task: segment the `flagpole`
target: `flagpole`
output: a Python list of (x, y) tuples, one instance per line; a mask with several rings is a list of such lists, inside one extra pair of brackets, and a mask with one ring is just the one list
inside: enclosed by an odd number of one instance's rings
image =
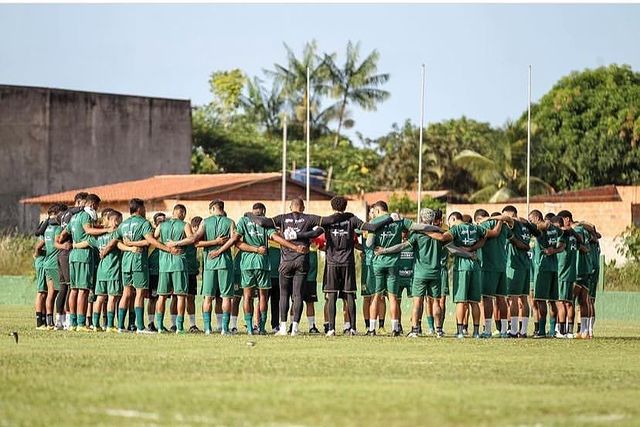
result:
[(287, 170), (287, 118), (286, 113), (283, 117), (283, 141), (282, 164), (282, 185), (281, 189), (282, 193), (282, 214), (286, 213), (286, 192)]
[(526, 203), (527, 217), (530, 211), (530, 168), (531, 146), (531, 88), (532, 68), (529, 64), (528, 71), (528, 109), (527, 132), (527, 186)]
[(308, 66), (307, 69), (306, 107), (307, 110), (306, 113), (306, 204), (308, 207), (310, 200), (310, 70)]
[(421, 85), (421, 113), (420, 118), (419, 139), (418, 182), (418, 195), (417, 208), (418, 209), (417, 216), (419, 222), (420, 215), (422, 194), (422, 179), (423, 145), (423, 138), (424, 116), (424, 105), (425, 83), (425, 66), (426, 65), (422, 64)]

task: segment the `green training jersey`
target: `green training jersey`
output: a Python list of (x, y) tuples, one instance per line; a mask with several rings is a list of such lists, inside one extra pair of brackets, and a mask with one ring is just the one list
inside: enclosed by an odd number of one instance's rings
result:
[[(231, 232), (232, 220), (224, 216), (212, 215), (201, 222), (201, 227), (204, 227), (205, 233), (205, 240), (214, 240), (219, 237), (224, 236), (230, 237)], [(222, 245), (217, 245), (204, 248), (204, 270), (217, 270), (224, 269), (231, 270), (233, 267), (233, 263), (232, 254), (230, 250), (225, 251), (224, 253), (213, 259), (209, 257), (209, 253), (220, 248)]]
[(590, 241), (591, 236), (588, 230), (586, 230), (582, 225), (578, 225), (572, 229), (581, 237), (582, 243), (585, 247), (589, 249), (589, 252), (585, 252), (579, 251), (576, 254), (576, 272), (577, 276), (583, 278), (590, 275), (594, 270), (593, 266), (592, 257), (592, 249)]
[[(375, 232), (374, 248), (375, 247), (389, 248), (402, 242), (402, 231), (409, 230), (413, 222), (407, 219), (401, 219), (403, 220), (393, 222), (382, 227)], [(373, 255), (372, 261), (372, 265), (378, 267), (395, 267), (399, 261), (400, 255), (397, 253), (393, 254)], [(376, 223), (387, 219), (390, 215), (386, 214), (373, 219), (371, 223)]]
[[(421, 233), (412, 233), (409, 239), (409, 242), (415, 255), (414, 276), (418, 278), (439, 278), (441, 273), (443, 258), (442, 252), (446, 250), (441, 242)], [(444, 259), (446, 264), (446, 256)]]
[[(89, 214), (85, 211), (81, 211), (74, 215), (68, 224), (66, 229), (71, 235), (73, 243), (79, 243), (83, 241), (86, 241), (89, 235), (84, 231), (84, 225), (92, 225), (92, 220)], [(69, 260), (71, 262), (75, 262), (90, 263), (92, 259), (91, 250), (90, 248), (85, 248), (81, 249), (73, 248), (70, 253)]]
[(280, 254), (280, 248), (278, 247), (270, 246), (268, 249), (268, 254), (270, 269), (270, 274), (271, 278), (278, 278), (279, 276)]
[(578, 248), (577, 239), (573, 234), (563, 233), (559, 241), (565, 244), (565, 250), (557, 254), (556, 253), (558, 268), (558, 281), (565, 282), (574, 283), (576, 279), (576, 253)]
[(409, 247), (409, 248), (402, 250), (400, 254), (399, 260), (397, 264), (398, 272), (398, 278), (402, 280), (412, 280), (414, 273), (414, 265), (415, 261), (413, 248)]
[[(453, 243), (455, 246), (466, 247), (472, 247), (482, 239), (485, 235), (485, 230), (475, 224), (459, 223), (451, 227), (448, 232), (453, 236)], [(480, 265), (478, 261), (473, 259), (454, 256), (454, 269), (458, 271), (471, 271), (479, 269)]]
[(159, 253), (162, 252), (158, 249), (150, 246), (148, 249), (148, 270), (150, 275), (159, 275)]
[[(276, 230), (273, 228), (264, 228), (243, 216), (238, 220), (236, 228), (237, 233), (241, 236), (246, 244), (256, 247), (268, 247), (269, 238), (275, 234)], [(267, 253), (263, 255), (252, 252), (245, 252), (242, 257), (242, 261), (240, 264), (240, 270), (270, 270), (269, 256)]]
[(317, 282), (318, 266), (318, 251), (310, 250), (308, 254), (308, 259), (309, 269), (306, 278), (306, 282)]
[[(118, 227), (116, 231), (116, 235), (119, 240), (128, 239), (134, 242), (144, 240), (145, 236), (153, 235), (153, 229), (149, 221), (139, 215), (134, 214), (122, 222)], [(125, 251), (122, 255), (122, 263), (121, 267), (123, 272), (148, 272), (148, 252), (145, 250), (136, 253)]]
[[(524, 250), (518, 249), (510, 240), (507, 244), (507, 260), (506, 264), (508, 268), (515, 270), (528, 270), (530, 267), (530, 260), (528, 250)], [(513, 229), (511, 230), (513, 238), (516, 239), (529, 246), (531, 241), (531, 235), (529, 229), (519, 221), (515, 221)]]
[(44, 235), (45, 249), (46, 253), (43, 265), (45, 269), (58, 269), (58, 258), (59, 250), (55, 246), (55, 241), (56, 237), (62, 232), (62, 228), (58, 225), (53, 225), (49, 224), (45, 230)]
[(556, 248), (560, 242), (560, 238), (562, 235), (562, 230), (555, 226), (549, 225), (550, 226), (537, 237), (533, 252), (533, 262), (534, 268), (538, 271), (545, 271), (558, 272), (557, 258), (556, 255), (548, 255), (544, 254), (544, 250), (548, 248)]
[(373, 258), (374, 254), (374, 247), (372, 246), (368, 246), (367, 243), (367, 239), (364, 235), (360, 237), (363, 250), (361, 254), (361, 258), (362, 264), (366, 266), (370, 266), (372, 263)]
[[(106, 256), (99, 261), (97, 271), (97, 281), (115, 281), (119, 279), (121, 274), (121, 251), (115, 246)], [(96, 237), (90, 236), (87, 241), (94, 248), (99, 252), (103, 250), (112, 240), (118, 240), (117, 234), (116, 230)]]
[[(495, 237), (487, 239), (484, 245), (477, 253), (482, 271), (501, 272), (505, 272), (507, 259), (506, 249), (507, 241), (512, 235), (511, 231), (507, 225), (503, 223), (500, 233)], [(479, 226), (485, 230), (485, 234), (496, 226), (498, 220), (490, 219), (479, 224)]]
[[(186, 238), (185, 228), (186, 222), (176, 218), (171, 218), (166, 220), (159, 225), (159, 241), (165, 245), (169, 242), (172, 241), (176, 242)], [(159, 273), (180, 272), (187, 271), (186, 258), (186, 254), (183, 248), (182, 253), (175, 255), (164, 251), (160, 251), (159, 256)]]

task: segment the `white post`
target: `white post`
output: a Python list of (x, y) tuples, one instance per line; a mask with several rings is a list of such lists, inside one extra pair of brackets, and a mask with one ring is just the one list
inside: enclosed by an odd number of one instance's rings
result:
[(528, 71), (528, 110), (527, 133), (527, 180), (526, 207), (527, 211), (526, 214), (528, 218), (530, 210), (530, 167), (531, 145), (531, 82), (532, 68), (529, 64)]
[(281, 189), (282, 193), (282, 213), (285, 214), (286, 212), (286, 193), (287, 171), (287, 118), (286, 113), (283, 117), (283, 141), (282, 164), (282, 185)]
[(307, 74), (306, 107), (307, 111), (306, 120), (306, 181), (306, 204), (308, 208), (310, 200), (310, 70), (307, 66)]
[(422, 64), (421, 87), (421, 113), (420, 117), (419, 140), (419, 153), (418, 176), (418, 190), (417, 194), (418, 198), (417, 205), (418, 207), (417, 218), (419, 222), (420, 216), (421, 205), (422, 191), (422, 173), (423, 151), (423, 138), (424, 116), (424, 105), (425, 83), (425, 66), (426, 65)]

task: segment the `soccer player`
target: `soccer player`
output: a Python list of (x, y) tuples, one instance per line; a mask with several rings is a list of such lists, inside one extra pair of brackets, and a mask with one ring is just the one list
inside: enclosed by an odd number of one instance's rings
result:
[(482, 272), (482, 290), (483, 310), (485, 325), (484, 333), (480, 334), (482, 338), (490, 338), (492, 334), (493, 311), (494, 299), (497, 303), (498, 312), (496, 318), (500, 319), (500, 330), (496, 332), (496, 336), (504, 338), (508, 337), (507, 324), (507, 310), (506, 297), (507, 293), (506, 274), (506, 242), (512, 236), (509, 227), (502, 226), (504, 221), (512, 225), (513, 221), (512, 217), (499, 215), (490, 217), (488, 212), (483, 209), (477, 209), (474, 214), (475, 222), (485, 230), (485, 245), (477, 252)]
[[(162, 251), (159, 255), (159, 265), (158, 298), (155, 317), (159, 334), (163, 332), (164, 313), (166, 308), (166, 300), (173, 294), (177, 300), (177, 311), (176, 334), (184, 334), (184, 319), (186, 300), (188, 289), (188, 276), (187, 257), (185, 251), (174, 254)], [(184, 221), (187, 211), (185, 206), (181, 204), (175, 204), (171, 218), (161, 223), (154, 233), (154, 237), (168, 247), (177, 247), (186, 246), (182, 241), (192, 237), (193, 234), (191, 224)]]
[[(156, 332), (158, 331), (154, 323), (156, 307), (158, 299), (158, 293), (157, 293), (159, 277), (159, 265), (160, 251), (151, 245), (148, 249), (149, 289), (147, 295), (148, 302), (147, 305), (147, 312), (149, 321), (147, 329), (152, 332)], [(158, 212), (153, 215), (153, 219), (154, 237), (155, 235), (155, 230), (158, 230), (160, 224), (166, 220), (166, 215), (162, 212)]]
[(530, 283), (530, 273), (531, 263), (528, 252), (530, 248), (531, 235), (540, 235), (537, 227), (527, 221), (519, 221), (517, 210), (513, 205), (503, 207), (502, 213), (514, 219), (511, 235), (507, 243), (507, 261), (506, 265), (507, 287), (511, 320), (509, 338), (526, 338), (529, 318), (530, 313), (528, 299)]
[[(239, 268), (241, 273), (241, 283), (244, 298), (243, 307), (246, 326), (249, 334), (253, 336), (253, 292), (258, 288), (259, 322), (258, 332), (261, 336), (266, 334), (266, 327), (269, 293), (272, 283), (270, 279), (270, 264), (268, 252), (269, 240), (273, 240), (283, 247), (296, 251), (304, 252), (304, 246), (291, 243), (283, 238), (272, 228), (265, 228), (253, 222), (247, 217), (243, 216), (238, 221), (236, 231), (239, 237), (236, 246), (241, 252)], [(255, 203), (252, 208), (253, 215), (263, 217), (266, 213), (266, 206), (261, 203)]]
[[(403, 333), (402, 320), (402, 295), (405, 290), (408, 298), (412, 299), (412, 283), (414, 279), (414, 272), (415, 256), (412, 247), (403, 248), (403, 249), (400, 253), (398, 264), (398, 292), (397, 296), (398, 304), (398, 314), (399, 324), (398, 328), (401, 334)], [(403, 243), (409, 239), (409, 233), (406, 229), (402, 234)], [(421, 308), (421, 317), (422, 315), (422, 306)], [(421, 327), (420, 323), (417, 324)]]
[[(536, 236), (536, 241), (533, 252), (533, 258), (532, 262), (534, 269), (534, 303), (537, 307), (537, 327), (535, 332), (533, 338), (546, 338), (546, 326), (547, 302), (549, 302), (550, 306), (553, 311), (557, 311), (556, 305), (558, 286), (558, 279), (557, 275), (558, 269), (556, 254), (564, 250), (564, 243), (560, 242), (561, 230), (544, 219), (540, 211), (534, 209), (529, 215), (529, 221), (536, 225), (541, 232), (540, 236)], [(550, 329), (552, 335), (555, 333), (553, 325)]]
[(45, 305), (47, 289), (47, 285), (44, 270), (44, 260), (46, 254), (44, 250), (44, 239), (42, 235), (40, 235), (34, 249), (33, 257), (34, 259), (34, 267), (36, 274), (36, 294), (34, 306), (35, 306), (36, 320), (36, 330), (47, 330), (46, 321), (46, 309)]
[(573, 338), (573, 336), (568, 334), (568, 327), (567, 323), (568, 314), (571, 314), (571, 323), (573, 323), (574, 308), (573, 307), (574, 295), (573, 287), (576, 277), (576, 255), (578, 248), (578, 237), (571, 227), (565, 227), (564, 218), (558, 215), (551, 218), (551, 223), (563, 231), (560, 237), (560, 242), (564, 243), (564, 250), (556, 254), (558, 266), (558, 330), (554, 337), (559, 338)]
[[(302, 299), (305, 305), (306, 313), (310, 334), (319, 334), (320, 332), (317, 328), (315, 322), (315, 305), (318, 301), (317, 293), (318, 257), (319, 246), (316, 239), (322, 235), (322, 229), (318, 228), (318, 229), (309, 233), (308, 237), (312, 239), (308, 249), (308, 261), (309, 267), (303, 284), (302, 295)], [(304, 236), (306, 234), (301, 232), (300, 236)]]
[[(149, 287), (148, 258), (147, 249), (137, 253), (127, 251), (123, 252), (121, 268), (122, 272), (123, 295), (120, 301), (118, 311), (118, 332), (125, 332), (124, 325), (124, 319), (132, 299), (134, 302), (134, 306), (136, 329), (137, 334), (152, 333), (144, 328), (144, 300)], [(130, 216), (118, 226), (115, 236), (127, 246), (136, 246), (142, 248), (152, 245), (165, 252), (169, 252), (175, 255), (181, 253), (180, 249), (170, 248), (156, 239), (151, 224), (146, 218), (146, 208), (143, 200), (134, 198), (129, 201)]]
[(42, 265), (47, 286), (45, 307), (46, 309), (46, 325), (48, 330), (54, 330), (54, 320), (55, 302), (57, 294), (60, 289), (60, 281), (58, 261), (59, 250), (68, 248), (68, 243), (62, 244), (58, 243), (57, 237), (62, 231), (57, 219), (58, 215), (61, 211), (61, 205), (55, 204), (48, 209), (49, 218), (47, 227), (44, 232), (44, 245), (46, 254)]
[[(470, 308), (474, 326), (473, 331), (473, 337), (479, 338), (479, 331), (480, 311), (479, 306), (482, 288), (481, 269), (478, 261), (474, 258), (466, 258), (454, 253), (453, 288), (453, 298), (456, 305), (457, 338), (464, 338), (464, 326)], [(443, 242), (453, 241), (455, 246), (465, 249), (469, 252), (475, 252), (483, 246), (486, 240), (485, 235), (485, 228), (463, 221), (463, 216), (458, 212), (453, 212), (448, 216), (449, 230), (443, 234)]]
[(290, 295), (293, 295), (293, 318), (291, 336), (298, 335), (298, 329), (303, 307), (303, 289), (305, 280), (309, 267), (308, 249), (310, 244), (310, 238), (306, 237), (296, 238), (298, 233), (310, 232), (315, 227), (319, 227), (350, 218), (353, 214), (335, 214), (329, 217), (322, 217), (315, 215), (304, 214), (304, 200), (297, 198), (291, 201), (289, 213), (271, 218), (257, 217), (251, 213), (247, 213), (250, 219), (263, 227), (279, 228), (285, 238), (290, 237), (290, 241), (297, 245), (303, 245), (306, 249), (304, 254), (287, 248), (282, 248), (281, 255), (281, 261), (279, 269), (280, 303), (279, 309), (280, 319), (280, 326), (277, 335), (287, 335), (286, 327)]
[[(86, 326), (86, 318), (89, 290), (94, 287), (93, 259), (92, 248), (73, 248), (69, 256), (71, 289), (69, 293), (70, 330), (92, 331), (92, 329)], [(88, 236), (98, 236), (105, 233), (105, 230), (93, 226), (97, 218), (96, 212), (100, 203), (100, 198), (94, 194), (88, 194), (84, 210), (75, 214), (62, 232), (58, 236), (59, 242), (65, 241), (67, 235), (71, 235), (73, 243), (78, 243), (87, 240)]]
[(268, 253), (270, 269), (270, 275), (271, 287), (269, 291), (270, 307), (270, 311), (271, 315), (270, 320), (270, 325), (274, 333), (277, 333), (279, 326), (279, 318), (280, 320), (279, 311), (279, 269), (281, 254), (280, 246), (275, 246), (273, 242), (269, 241), (270, 244), (268, 248)]
[[(188, 291), (186, 299), (186, 310), (190, 324), (189, 333), (198, 333), (203, 332), (197, 327), (196, 320), (195, 298), (197, 294), (197, 277), (200, 272), (200, 262), (199, 260), (196, 246), (194, 244), (184, 247), (187, 260), (188, 276)], [(199, 228), (202, 221), (202, 217), (196, 216), (191, 219), (191, 227), (194, 234), (196, 233)]]

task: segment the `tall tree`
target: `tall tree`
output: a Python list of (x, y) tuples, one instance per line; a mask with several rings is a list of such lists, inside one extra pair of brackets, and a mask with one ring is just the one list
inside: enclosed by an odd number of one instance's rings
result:
[(211, 104), (214, 110), (220, 114), (224, 126), (227, 127), (231, 124), (232, 117), (240, 105), (240, 98), (247, 79), (243, 72), (237, 69), (226, 71), (218, 71), (211, 74), (209, 82), (210, 86), (210, 90), (214, 96), (213, 102)]
[(255, 77), (251, 80), (247, 80), (246, 94), (240, 96), (240, 102), (245, 112), (251, 120), (258, 124), (270, 135), (275, 135), (279, 133), (281, 126), (281, 120), (284, 108), (285, 100), (281, 85), (274, 81), (270, 90), (265, 88), (261, 79)]
[[(353, 44), (350, 40), (346, 48), (344, 63), (340, 67), (335, 60), (335, 55), (329, 55), (325, 54), (324, 59), (330, 78), (329, 94), (338, 101), (329, 108), (335, 110), (337, 122), (337, 128), (333, 145), (334, 149), (338, 147), (341, 132), (349, 104), (355, 105), (367, 111), (375, 111), (378, 104), (389, 98), (390, 93), (379, 88), (389, 80), (389, 73), (378, 73), (378, 66), (379, 54), (377, 50), (373, 50), (360, 63), (360, 43)], [(333, 168), (333, 164), (329, 167), (326, 190), (330, 190)]]

